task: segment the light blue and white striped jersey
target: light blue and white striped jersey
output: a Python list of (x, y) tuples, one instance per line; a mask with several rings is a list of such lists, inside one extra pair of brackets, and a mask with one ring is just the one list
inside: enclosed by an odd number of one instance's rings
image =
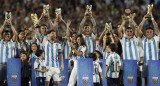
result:
[[(43, 46), (41, 42), (39, 42), (41, 41), (37, 39), (37, 41), (36, 42), (39, 48), (39, 49), (43, 50)], [(40, 35), (40, 40), (41, 39), (43, 43), (43, 40), (48, 40), (49, 39), (48, 35), (44, 36)], [(36, 36), (36, 38), (37, 38), (37, 37)]]
[(28, 44), (25, 42), (17, 42), (17, 46), (18, 50), (21, 50), (22, 49), (26, 51), (28, 50)]
[(144, 61), (146, 62), (148, 60), (158, 60), (158, 48), (159, 40), (159, 36), (154, 36), (153, 38), (149, 39), (145, 37), (144, 36), (143, 43), (144, 57)]
[(36, 42), (40, 50), (43, 50), (43, 46), (41, 42), (37, 39), (37, 41)]
[(91, 36), (85, 36), (83, 33), (82, 35), (87, 45), (88, 49), (87, 54), (94, 52), (95, 48), (95, 43), (96, 37), (92, 32)]
[(32, 40), (25, 40), (25, 41), (28, 45), (29, 47), (32, 43)]
[(77, 50), (82, 52), (83, 54), (79, 56), (77, 56), (74, 52), (74, 50), (72, 50), (73, 56), (72, 54), (72, 58), (76, 60), (80, 58), (85, 58), (86, 46), (81, 46), (77, 48)]
[(16, 43), (11, 40), (8, 42), (3, 41), (5, 40), (1, 40), (0, 43), (0, 64), (2, 64), (7, 63), (7, 59), (10, 58), (14, 58), (16, 54), (16, 48), (15, 50), (16, 44)]
[(55, 67), (59, 68), (58, 54), (60, 52), (62, 52), (61, 44), (57, 43), (51, 43), (47, 40), (43, 40), (43, 43), (42, 43), (44, 47), (45, 59), (46, 66), (51, 67)]
[[(36, 59), (35, 63), (34, 64), (34, 69), (37, 69), (35, 68), (42, 70), (46, 69), (45, 64), (45, 60), (43, 59), (39, 60), (41, 59)], [(45, 72), (41, 72), (35, 71), (36, 73), (36, 77), (46, 77)]]
[(120, 40), (120, 41), (122, 45), (123, 55), (123, 59), (126, 60), (137, 60), (138, 61), (139, 60), (138, 47), (137, 48), (138, 44), (139, 38), (136, 38), (135, 36), (130, 39), (128, 39), (124, 37), (121, 39)]
[(110, 53), (105, 51), (104, 53), (103, 51), (103, 59), (107, 59), (110, 54)]
[(69, 56), (69, 55), (71, 48), (69, 45), (69, 41), (68, 43), (67, 39), (63, 39), (62, 43), (63, 45), (62, 44), (63, 48), (63, 52), (62, 50), (63, 56), (65, 59), (70, 59)]
[(97, 61), (93, 61), (93, 69), (94, 67), (93, 72), (93, 83), (100, 83), (100, 80), (99, 73), (102, 72), (102, 69), (100, 65)]
[[(98, 45), (98, 46), (96, 46), (96, 50), (100, 51), (100, 53), (103, 55), (103, 59), (107, 59), (110, 54), (109, 52), (103, 51), (103, 48), (102, 45)], [(98, 48), (97, 48), (98, 47)]]
[(98, 50), (102, 55), (103, 53), (103, 49), (102, 45), (103, 44), (99, 45), (97, 43), (95, 51), (96, 50)]
[(107, 77), (114, 78), (118, 78), (119, 77), (119, 73), (120, 71), (119, 70), (121, 69), (118, 69), (120, 65), (121, 66), (120, 56), (116, 53), (114, 52), (115, 53), (111, 53), (108, 58), (107, 60), (106, 58), (106, 65), (109, 66), (109, 69), (107, 73)]

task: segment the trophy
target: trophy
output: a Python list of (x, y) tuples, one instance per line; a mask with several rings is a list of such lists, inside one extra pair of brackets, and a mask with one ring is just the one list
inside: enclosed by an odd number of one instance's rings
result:
[(92, 5), (88, 5), (87, 4), (86, 9), (88, 13), (85, 15), (88, 19), (91, 15), (89, 12), (91, 12), (92, 8)]
[[(11, 20), (11, 12), (7, 11), (9, 12), (5, 12), (5, 20)], [(7, 21), (6, 26), (10, 26), (10, 22), (9, 24)]]
[(148, 9), (147, 13), (146, 18), (150, 18), (151, 17), (149, 13), (151, 12), (153, 8), (153, 4), (149, 5), (148, 4)]
[(130, 19), (132, 14), (128, 14), (121, 16), (124, 18), (122, 19), (128, 20), (126, 19)]
[[(45, 14), (49, 11), (49, 4), (45, 5), (43, 5), (43, 13)], [(45, 17), (49, 17), (46, 15), (45, 16)]]
[(37, 27), (38, 21), (38, 17), (36, 13), (31, 13), (31, 18), (34, 24), (36, 24)]
[(61, 16), (61, 8), (56, 8), (55, 12), (57, 20), (60, 22), (61, 20), (59, 17), (60, 14)]
[(111, 34), (111, 30), (110, 27), (111, 29), (110, 25), (111, 27), (111, 22), (108, 22), (106, 23), (107, 27), (107, 31), (106, 35), (110, 35)]

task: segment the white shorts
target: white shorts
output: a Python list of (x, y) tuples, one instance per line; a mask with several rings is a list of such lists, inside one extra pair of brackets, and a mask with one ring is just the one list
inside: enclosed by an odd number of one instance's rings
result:
[(50, 81), (51, 77), (52, 77), (54, 81), (61, 81), (60, 74), (60, 69), (55, 67), (51, 67), (47, 68), (49, 69), (46, 73), (46, 81)]

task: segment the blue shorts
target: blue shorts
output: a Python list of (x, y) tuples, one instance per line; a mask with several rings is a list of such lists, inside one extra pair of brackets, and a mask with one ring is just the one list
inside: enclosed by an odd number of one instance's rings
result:
[(107, 77), (107, 86), (117, 86), (117, 82), (118, 78), (113, 78)]

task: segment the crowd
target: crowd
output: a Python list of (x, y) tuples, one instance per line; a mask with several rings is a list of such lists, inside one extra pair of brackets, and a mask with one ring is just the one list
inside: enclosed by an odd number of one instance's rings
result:
[[(147, 77), (147, 72), (144, 71), (147, 67), (148, 60), (159, 60), (159, 36), (160, 14), (160, 1), (156, 0), (152, 1), (148, 0), (147, 1), (143, 0), (94, 0), (54, 0), (56, 1), (48, 0), (5, 0), (0, 2), (1, 6), (0, 20), (1, 24), (0, 33), (0, 76), (5, 76), (0, 78), (0, 84), (6, 84), (6, 75), (3, 71), (7, 70), (6, 69), (7, 58), (20, 58), (22, 67), (21, 68), (21, 77), (22, 86), (28, 86), (30, 81), (31, 73), (31, 62), (32, 58), (37, 58), (34, 64), (34, 68), (36, 72), (36, 78), (38, 86), (49, 86), (51, 77), (53, 80), (55, 86), (58, 86), (61, 80), (59, 76), (60, 72), (60, 67), (63, 71), (64, 68), (63, 59), (69, 59), (69, 63), (70, 75), (69, 79), (68, 86), (75, 86), (77, 79), (77, 59), (82, 58), (93, 58), (94, 71), (93, 72), (93, 78), (94, 86), (99, 86), (102, 79), (107, 78), (107, 82), (108, 86), (114, 86), (123, 84), (122, 76), (123, 68), (122, 69), (123, 60), (137, 60), (138, 66), (138, 72), (143, 74), (137, 77), (143, 76), (145, 80)], [(106, 59), (106, 65), (105, 76), (102, 76), (102, 70), (99, 63), (101, 63), (101, 59)], [(36, 13), (38, 16), (38, 22), (33, 22), (31, 18), (31, 13)], [(5, 19), (4, 14), (6, 11), (10, 11), (12, 14), (12, 19)], [(49, 4), (50, 8), (45, 14), (43, 11), (43, 5)], [(153, 9), (149, 12), (147, 7), (149, 3), (154, 3)], [(61, 8), (62, 13), (57, 16), (56, 17), (55, 10), (57, 8)], [(147, 84), (147, 80), (143, 83), (140, 79), (137, 84), (139, 86), (142, 84)], [(92, 4), (92, 10), (87, 9), (85, 5)], [(61, 65), (59, 65), (59, 58), (61, 62)], [(74, 62), (74, 66), (70, 65)]]

